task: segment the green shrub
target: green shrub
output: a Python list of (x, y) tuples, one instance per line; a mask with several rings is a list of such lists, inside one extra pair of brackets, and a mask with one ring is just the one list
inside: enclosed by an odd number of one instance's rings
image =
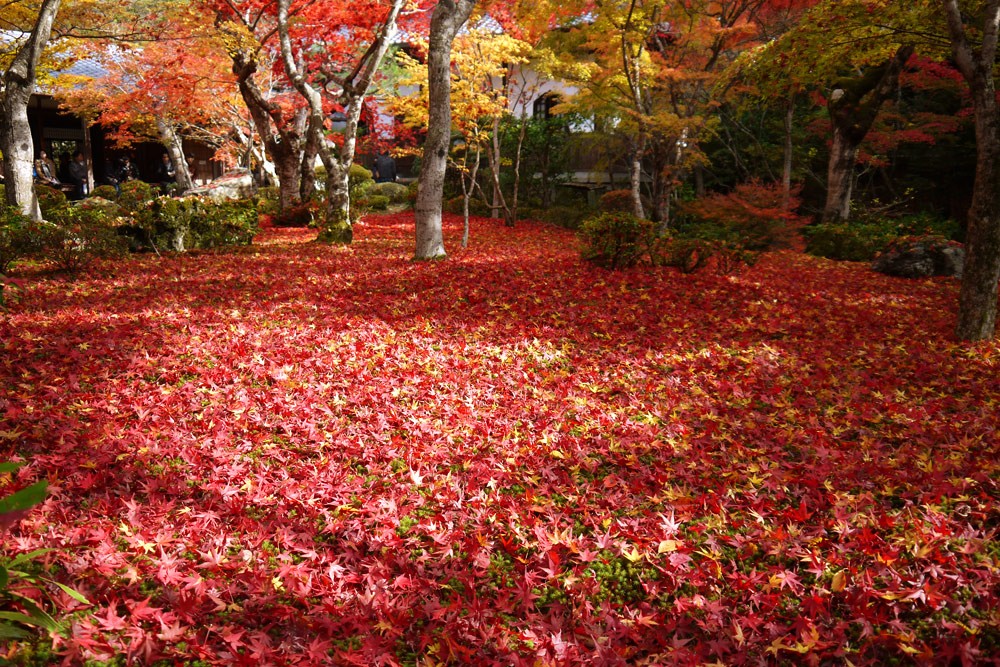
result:
[(35, 192), (43, 218), (47, 219), (51, 216), (53, 212), (67, 205), (67, 197), (61, 190), (44, 185), (35, 183)]
[(368, 190), (375, 185), (373, 178), (372, 172), (358, 164), (352, 164), (349, 171), (349, 194), (352, 202), (366, 195)]
[(806, 227), (803, 231), (807, 239), (806, 252), (813, 255), (841, 261), (869, 261), (896, 236), (895, 231), (883, 224), (837, 223), (828, 223)]
[(380, 195), (370, 195), (366, 197), (366, 206), (367, 210), (378, 211), (384, 211), (388, 209), (390, 203), (390, 199), (388, 196)]
[(280, 199), (278, 189), (274, 187), (263, 187), (258, 189), (257, 196), (257, 210), (260, 215), (265, 215), (274, 217), (278, 215), (280, 211)]
[(133, 180), (120, 184), (121, 191), (116, 202), (126, 211), (134, 214), (139, 212), (149, 204), (159, 194), (151, 185), (143, 181), (137, 180)]
[(98, 211), (84, 209), (77, 207), (60, 208), (56, 223), (43, 226), (43, 243), (42, 256), (51, 261), (60, 269), (74, 276), (100, 258), (119, 258), (127, 251), (127, 242), (108, 221), (107, 217)]
[(536, 213), (532, 216), (544, 221), (564, 228), (576, 230), (580, 229), (584, 219), (593, 214), (592, 210), (582, 206), (573, 207), (563, 206), (554, 206)]
[(90, 198), (100, 198), (114, 202), (118, 199), (119, 194), (116, 188), (113, 186), (107, 184), (96, 186), (90, 194)]
[(934, 236), (949, 240), (961, 240), (961, 227), (955, 220), (943, 218), (927, 212), (894, 217), (860, 212), (853, 221), (812, 225), (803, 230), (807, 240), (806, 253), (841, 261), (870, 261), (892, 241), (898, 237)]
[(634, 266), (648, 253), (655, 236), (653, 225), (650, 221), (637, 218), (629, 213), (619, 212), (605, 212), (585, 220), (580, 230), (580, 235), (585, 245), (582, 254), (584, 259), (609, 269), (619, 269)]
[(419, 181), (414, 181), (406, 186), (407, 190), (406, 197), (406, 202), (410, 204), (411, 206), (415, 204), (417, 198), (417, 194), (419, 186)]
[(39, 252), (44, 247), (44, 234), (41, 223), (36, 222), (25, 216), (17, 209), (0, 202), (0, 274), (5, 273), (15, 261), (29, 257)]
[(367, 197), (382, 196), (388, 198), (390, 204), (398, 204), (407, 203), (408, 187), (400, 183), (392, 182), (383, 182), (381, 183), (375, 183), (369, 187), (366, 193)]
[(230, 200), (218, 202), (210, 200), (201, 200), (198, 205), (196, 214), (191, 221), (187, 243), (188, 247), (203, 249), (240, 245), (249, 245), (258, 230), (258, 214), (256, 204), (253, 200)]
[(113, 224), (125, 213), (115, 201), (96, 196), (92, 196), (88, 198), (78, 202), (73, 207), (88, 211), (94, 211), (95, 214), (102, 215), (106, 218), (109, 224)]

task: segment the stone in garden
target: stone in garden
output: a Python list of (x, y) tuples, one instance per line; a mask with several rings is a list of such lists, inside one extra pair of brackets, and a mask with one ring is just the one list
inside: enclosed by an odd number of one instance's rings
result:
[(184, 195), (204, 196), (216, 201), (248, 198), (253, 195), (253, 182), (251, 174), (246, 170), (238, 170), (236, 171), (228, 172), (222, 176), (204, 185), (186, 191)]
[(964, 250), (960, 245), (938, 238), (916, 238), (914, 239), (897, 239), (873, 261), (872, 266), (874, 270), (888, 275), (907, 278), (923, 278), (933, 276), (950, 276), (961, 277), (965, 254)]

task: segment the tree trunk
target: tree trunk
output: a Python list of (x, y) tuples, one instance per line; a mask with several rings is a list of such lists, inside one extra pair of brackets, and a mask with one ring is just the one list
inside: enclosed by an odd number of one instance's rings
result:
[(327, 203), (324, 224), (316, 240), (323, 243), (347, 245), (353, 242), (353, 226), (351, 221), (349, 187), (349, 164), (345, 166), (334, 161), (323, 161), (327, 171), (326, 187), (327, 191)]
[(34, 148), (27, 113), (27, 108), (35, 83), (37, 65), (43, 50), (51, 34), (51, 28), (62, 0), (43, 0), (36, 23), (28, 39), (15, 55), (3, 77), (3, 90), (0, 94), (0, 151), (2, 155), (6, 202), (37, 221), (42, 218), (32, 183), (32, 165), (34, 157)]
[(429, 96), (428, 125), (415, 205), (415, 260), (446, 258), (442, 228), (442, 198), (451, 134), (450, 81), (450, 64), (452, 44), (458, 31), (468, 19), (476, 0), (439, 0), (432, 13), (428, 51), (428, 92)]
[(961, 340), (976, 341), (992, 339), (995, 334), (1000, 268), (1000, 129), (994, 72), (1000, 26), (1000, 0), (989, 0), (978, 15), (983, 24), (976, 28), (982, 35), (979, 49), (974, 49), (968, 39), (958, 0), (942, 0), (951, 40), (954, 62), (968, 84), (973, 101), (977, 144), (976, 171), (966, 237), (966, 255), (959, 300), (959, 310), (956, 334)]
[(990, 339), (995, 335), (998, 288), (1000, 277), (1000, 137), (995, 94), (991, 91), (987, 94), (975, 94), (974, 104), (976, 120), (977, 158), (975, 179), (966, 235), (966, 256), (960, 293), (957, 332), (958, 338), (974, 341)]
[(156, 122), (161, 142), (167, 150), (169, 157), (175, 168), (175, 176), (177, 188), (181, 192), (191, 189), (193, 185), (183, 150), (182, 141), (175, 128), (161, 118), (157, 118)]
[(823, 222), (845, 221), (849, 219), (854, 179), (854, 171), (857, 160), (859, 142), (853, 140), (842, 128), (835, 126), (828, 164), (827, 197), (823, 213)]
[(638, 218), (644, 218), (645, 214), (641, 198), (641, 180), (642, 170), (643, 144), (644, 142), (641, 137), (636, 139), (630, 160), (629, 169), (629, 177), (633, 214)]
[(914, 50), (913, 45), (901, 45), (890, 60), (879, 67), (868, 70), (860, 77), (841, 81), (836, 84), (828, 106), (833, 126), (833, 141), (828, 166), (827, 197), (822, 217), (824, 222), (843, 221), (849, 217), (853, 182), (858, 148), (872, 126), (882, 105), (898, 91), (900, 75)]
[(791, 191), (793, 160), (793, 138), (792, 134), (794, 127), (794, 94), (790, 94), (787, 103), (784, 120), (784, 135), (783, 158), (782, 181), (782, 210), (789, 211), (791, 202)]
[(301, 182), (301, 138), (294, 128), (294, 123), (283, 123), (281, 117), (282, 111), (278, 105), (273, 104), (266, 99), (253, 80), (253, 75), (257, 70), (257, 63), (241, 54), (236, 54), (233, 58), (233, 72), (237, 77), (237, 81), (241, 96), (250, 112), (251, 118), (268, 156), (274, 164), (279, 193), (279, 208), (283, 211), (298, 202)]

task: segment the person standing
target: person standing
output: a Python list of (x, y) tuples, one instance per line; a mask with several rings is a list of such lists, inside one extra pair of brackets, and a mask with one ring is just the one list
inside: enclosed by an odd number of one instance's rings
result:
[(68, 167), (69, 171), (70, 179), (75, 188), (73, 195), (75, 199), (81, 199), (85, 197), (89, 194), (89, 170), (83, 153), (78, 151), (75, 155), (73, 160)]
[(374, 171), (375, 181), (379, 183), (386, 182), (395, 182), (397, 175), (396, 165), (395, 161), (387, 152), (383, 150), (376, 157), (374, 167)]

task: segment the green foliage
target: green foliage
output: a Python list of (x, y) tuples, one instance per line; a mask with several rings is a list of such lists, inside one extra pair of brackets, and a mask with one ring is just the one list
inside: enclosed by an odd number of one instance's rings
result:
[(43, 238), (42, 225), (33, 221), (15, 208), (0, 202), (0, 274), (5, 273), (15, 261), (28, 257), (38, 252), (43, 247)]
[(856, 220), (845, 223), (831, 223), (809, 226), (803, 230), (807, 239), (806, 252), (813, 255), (844, 261), (870, 261), (895, 238), (931, 235), (950, 240), (960, 239), (961, 229), (957, 222), (927, 213), (915, 214), (892, 218), (862, 213)]
[[(40, 549), (10, 557), (0, 554), (0, 639), (11, 640), (29, 639), (36, 630), (59, 634), (65, 630), (64, 625), (39, 605), (38, 598), (39, 591), (49, 598), (54, 599), (47, 591), (54, 587), (65, 593), (78, 602), (89, 604), (88, 600), (78, 592), (45, 576), (41, 560), (52, 549)], [(43, 480), (0, 498), (0, 527), (17, 520), (26, 512), (43, 501), (47, 493), (47, 482)], [(16, 471), (21, 464), (2, 461), (0, 465), (0, 475), (8, 475)]]
[(828, 223), (811, 226), (803, 229), (807, 239), (806, 252), (813, 255), (841, 261), (870, 261), (893, 237), (892, 233), (882, 225), (853, 223)]
[(188, 247), (203, 249), (250, 244), (258, 230), (258, 214), (256, 202), (252, 200), (233, 200), (219, 201), (205, 200), (198, 203), (196, 215), (191, 220), (187, 242)]
[(391, 204), (402, 204), (407, 202), (408, 194), (409, 190), (407, 186), (400, 183), (392, 182), (384, 182), (382, 183), (375, 183), (370, 186), (366, 194), (370, 197), (383, 196), (387, 198)]
[[(579, 230), (585, 218), (594, 214), (592, 209), (580, 206), (573, 207), (565, 206), (553, 206), (542, 211), (538, 211), (529, 217), (537, 218), (552, 224), (569, 229)], [(525, 211), (525, 215), (528, 216), (528, 211)]]
[(373, 195), (369, 194), (363, 201), (365, 202), (364, 207), (365, 209), (375, 211), (384, 211), (388, 209), (390, 203), (390, 199), (388, 196), (380, 195)]
[(137, 213), (156, 197), (158, 193), (151, 185), (143, 181), (137, 180), (133, 180), (120, 184), (121, 190), (117, 200), (118, 204), (126, 211), (133, 213)]
[(415, 204), (419, 185), (419, 181), (414, 181), (406, 186), (407, 190), (406, 195), (406, 202), (412, 206)]
[(91, 198), (100, 198), (114, 202), (118, 199), (119, 194), (116, 188), (110, 185), (100, 185), (95, 187), (91, 193)]
[(146, 206), (137, 217), (138, 225), (129, 230), (139, 246), (151, 246), (157, 250), (170, 249), (177, 251), (196, 249), (207, 249), (228, 246), (249, 244), (258, 230), (258, 213), (257, 202), (251, 199), (218, 201), (193, 197), (177, 198), (159, 197)]
[(349, 171), (349, 188), (350, 198), (352, 202), (356, 201), (365, 195), (370, 188), (375, 185), (374, 179), (371, 171), (358, 164), (352, 164)]
[(35, 186), (35, 192), (43, 218), (48, 219), (53, 212), (67, 205), (67, 197), (62, 191), (52, 187), (36, 183)]
[(57, 268), (74, 276), (89, 266), (97, 259), (121, 257), (127, 251), (127, 242), (117, 231), (106, 214), (100, 209), (86, 209), (76, 206), (59, 209), (53, 216), (53, 224), (42, 226), (43, 245), (42, 252), (43, 257), (53, 262)]
[(580, 235), (585, 245), (582, 254), (584, 259), (600, 266), (614, 270), (634, 266), (648, 253), (654, 238), (654, 228), (650, 221), (637, 218), (629, 213), (619, 212), (605, 212), (587, 219), (580, 228)]
[(106, 218), (109, 223), (125, 214), (121, 207), (113, 200), (97, 196), (92, 196), (73, 205), (77, 208), (87, 211), (93, 211), (98, 212)]

